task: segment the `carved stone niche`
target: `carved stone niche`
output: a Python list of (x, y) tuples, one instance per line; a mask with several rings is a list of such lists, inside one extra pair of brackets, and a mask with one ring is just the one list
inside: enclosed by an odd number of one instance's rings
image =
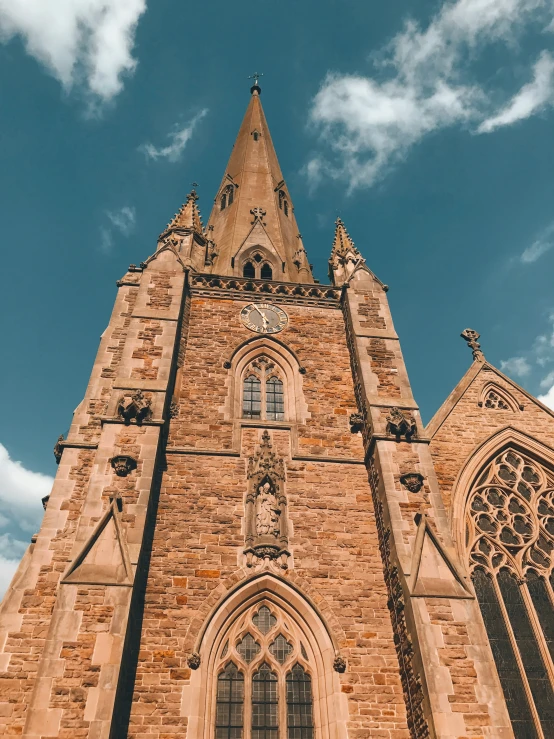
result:
[(246, 565), (250, 567), (265, 561), (274, 561), (283, 569), (287, 569), (289, 553), (288, 548), (288, 521), (286, 511), (287, 500), (284, 490), (285, 474), (284, 462), (273, 450), (270, 436), (267, 430), (263, 431), (261, 444), (254, 456), (249, 458), (247, 474), (248, 484), (245, 513), (246, 519), (245, 553), (247, 558)]
[(151, 403), (151, 399), (144, 396), (143, 392), (139, 389), (132, 394), (124, 395), (119, 399), (117, 409), (119, 417), (123, 419), (126, 425), (135, 422), (138, 426), (144, 421), (149, 420), (152, 416)]
[(410, 414), (405, 411), (403, 411), (397, 407), (393, 407), (386, 419), (387, 423), (387, 433), (394, 435), (398, 441), (404, 436), (408, 442), (417, 435), (417, 429), (415, 420)]

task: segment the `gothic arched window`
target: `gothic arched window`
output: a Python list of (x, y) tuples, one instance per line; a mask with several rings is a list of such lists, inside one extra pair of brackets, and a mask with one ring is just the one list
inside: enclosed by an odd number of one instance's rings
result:
[(243, 276), (249, 278), (255, 278), (256, 276), (255, 268), (251, 261), (249, 261), (244, 264), (243, 271)]
[(539, 736), (539, 726), (545, 737), (549, 736), (554, 715), (554, 573), (554, 472), (519, 451), (509, 448), (496, 456), (481, 472), (471, 490), (466, 511), (466, 544), (469, 550), (473, 581), (485, 624), (516, 739)]
[(276, 373), (277, 371), (275, 364), (265, 356), (261, 356), (252, 362), (247, 369), (243, 385), (243, 401), (242, 406), (244, 418), (260, 418), (266, 420), (285, 420), (284, 383)]
[(307, 739), (313, 739), (314, 730), (311, 668), (302, 633), (295, 623), (273, 603), (262, 602), (252, 606), (235, 620), (223, 641), (224, 645), (216, 661), (217, 685), (215, 739)]
[(287, 216), (288, 216), (289, 211), (289, 207), (285, 192), (283, 190), (279, 190), (279, 208), (283, 210), (286, 217)]
[(272, 280), (273, 274), (271, 266), (267, 263), (264, 263), (261, 268), (260, 275), (262, 280), (263, 279), (268, 280)]
[(224, 192), (221, 196), (220, 205), (220, 209), (223, 210), (226, 208), (227, 204), (227, 194)]

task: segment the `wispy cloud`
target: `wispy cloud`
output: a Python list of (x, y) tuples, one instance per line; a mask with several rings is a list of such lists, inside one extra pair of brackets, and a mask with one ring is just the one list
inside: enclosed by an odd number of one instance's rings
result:
[(132, 55), (137, 24), (146, 7), (146, 0), (0, 0), (0, 40), (6, 42), (17, 35), (21, 37), (28, 53), (45, 66), (62, 84), (67, 91), (81, 82), (92, 96), (102, 101), (113, 99), (122, 89), (124, 75), (133, 74), (137, 61)]
[(25, 468), (20, 462), (12, 460), (6, 448), (0, 443), (0, 532), (0, 593), (0, 598), (9, 583), (30, 540), (30, 536), (39, 528), (43, 513), (41, 498), (49, 494), (54, 480), (50, 476), (34, 472)]
[(493, 131), (497, 128), (515, 123), (528, 118), (532, 115), (554, 104), (554, 60), (548, 52), (543, 51), (534, 67), (534, 79), (524, 86), (500, 112), (484, 121), (478, 128), (478, 133), (487, 133)]
[(483, 49), (492, 44), (511, 44), (532, 24), (550, 22), (554, 0), (458, 0), (445, 3), (425, 29), (411, 20), (373, 60), (374, 72), (373, 76), (329, 73), (312, 103), (310, 119), (318, 131), (324, 150), (313, 157), (304, 169), (311, 182), (316, 184), (324, 175), (347, 180), (351, 189), (374, 184), (394, 165), (405, 157), (410, 148), (429, 134), (448, 127), (459, 126), (485, 133), (521, 120), (553, 103), (553, 60), (547, 52), (541, 53), (532, 70), (533, 78), (509, 101), (493, 106), (492, 100), (500, 97), (470, 78), (471, 64)]
[(534, 263), (542, 256), (554, 247), (554, 221), (540, 233), (532, 244), (523, 251), (519, 258), (522, 263), (527, 264)]
[(169, 144), (162, 147), (157, 147), (148, 142), (141, 145), (139, 148), (144, 153), (147, 158), (155, 160), (162, 158), (174, 163), (179, 160), (188, 142), (191, 138), (197, 125), (208, 114), (208, 109), (203, 109), (196, 115), (183, 127), (175, 126), (173, 130), (168, 134)]
[(511, 376), (520, 377), (524, 377), (530, 374), (531, 370), (531, 366), (529, 362), (526, 358), (520, 356), (516, 356), (500, 362), (500, 367), (502, 371)]
[(136, 213), (134, 208), (129, 206), (125, 206), (115, 211), (106, 211), (105, 215), (110, 224), (104, 225), (100, 228), (101, 240), (100, 246), (102, 251), (109, 252), (113, 249), (116, 232), (126, 237), (130, 235), (134, 229), (136, 222)]

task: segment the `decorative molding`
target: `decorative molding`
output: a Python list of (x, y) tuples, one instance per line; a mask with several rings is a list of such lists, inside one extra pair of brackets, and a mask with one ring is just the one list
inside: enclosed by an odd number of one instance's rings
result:
[(312, 284), (290, 283), (235, 277), (224, 277), (202, 274), (191, 274), (191, 290), (194, 294), (207, 295), (217, 298), (223, 298), (248, 299), (249, 294), (258, 293), (271, 296), (272, 302), (279, 304), (297, 304), (321, 307), (329, 307), (337, 309), (340, 307), (340, 290), (330, 286), (324, 286)]
[(411, 414), (402, 410), (397, 407), (393, 407), (386, 419), (387, 423), (387, 432), (395, 437), (398, 442), (403, 435), (407, 441), (409, 441), (417, 436), (417, 428), (415, 420)]
[(120, 397), (117, 407), (117, 411), (120, 418), (127, 424), (134, 422), (139, 426), (144, 421), (150, 420), (152, 415), (151, 406), (152, 402), (151, 398), (146, 397), (140, 389), (129, 395), (124, 395)]
[(59, 436), (53, 449), (53, 453), (55, 457), (56, 464), (59, 464), (62, 456), (64, 445), (64, 436), (63, 434)]
[(201, 658), (198, 652), (194, 652), (188, 656), (187, 660), (187, 664), (191, 670), (196, 670), (200, 667), (201, 663)]
[(180, 408), (179, 404), (177, 400), (173, 399), (171, 402), (169, 410), (169, 418), (172, 419), (178, 418), (179, 414)]
[(417, 493), (421, 490), (424, 481), (424, 477), (420, 473), (414, 472), (410, 472), (404, 474), (400, 476), (400, 483), (408, 490), (413, 493)]
[(252, 567), (256, 563), (276, 561), (282, 569), (287, 569), (289, 553), (287, 549), (288, 543), (288, 524), (286, 508), (287, 503), (284, 490), (285, 474), (284, 461), (273, 450), (270, 433), (265, 429), (262, 435), (261, 444), (253, 456), (249, 458), (247, 471), (248, 487), (245, 510), (246, 525), (245, 550), (247, 567)]
[(110, 459), (110, 463), (117, 476), (121, 477), (125, 477), (137, 468), (137, 460), (131, 456), (125, 455), (117, 455)]
[(346, 660), (342, 656), (338, 655), (334, 658), (333, 664), (333, 668), (336, 672), (341, 673), (345, 673), (347, 666)]
[(362, 431), (364, 427), (364, 418), (362, 413), (357, 412), (350, 414), (349, 419), (350, 431), (354, 434)]

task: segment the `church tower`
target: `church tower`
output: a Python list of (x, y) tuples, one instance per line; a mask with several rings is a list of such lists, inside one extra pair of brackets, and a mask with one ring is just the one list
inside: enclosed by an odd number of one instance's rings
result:
[(277, 161), (256, 82), (208, 222), (204, 228), (194, 190), (160, 236), (155, 253), (119, 279), (114, 311), (100, 345), (84, 399), (76, 409), (68, 437), (55, 444), (58, 472), (39, 533), (33, 538), (0, 608), (0, 735), (32, 739), (410, 739), (504, 739), (549, 736), (553, 669), (551, 581), (554, 419), (551, 413), (485, 361), (474, 333), (465, 333), (474, 350), (474, 365), (426, 430), (414, 399), (387, 301), (387, 287), (373, 274), (340, 219), (336, 222), (327, 286), (314, 280), (296, 221), (292, 198)]

